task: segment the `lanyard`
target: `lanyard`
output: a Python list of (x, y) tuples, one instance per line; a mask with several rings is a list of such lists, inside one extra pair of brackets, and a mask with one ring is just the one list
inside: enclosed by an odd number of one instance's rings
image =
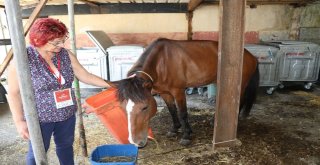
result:
[(43, 58), (39, 53), (39, 58), (42, 63), (47, 67), (50, 72), (51, 73), (53, 74), (55, 78), (57, 78), (58, 83), (60, 88), (61, 88), (62, 84), (61, 83), (61, 71), (60, 73), (61, 63), (60, 57), (58, 54), (57, 56), (56, 54), (58, 63), (57, 66), (58, 67), (57, 70), (58, 68), (59, 77), (55, 74), (53, 70)]

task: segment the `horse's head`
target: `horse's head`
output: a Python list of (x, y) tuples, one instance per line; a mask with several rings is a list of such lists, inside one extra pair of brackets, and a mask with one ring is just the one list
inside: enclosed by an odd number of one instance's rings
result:
[(122, 107), (126, 112), (128, 120), (129, 142), (138, 146), (139, 147), (143, 147), (147, 144), (149, 123), (150, 119), (156, 114), (157, 108), (156, 102), (154, 98), (151, 93), (152, 82), (150, 80), (146, 80), (136, 76), (131, 78), (125, 79), (115, 82), (115, 86), (118, 90), (117, 95)]

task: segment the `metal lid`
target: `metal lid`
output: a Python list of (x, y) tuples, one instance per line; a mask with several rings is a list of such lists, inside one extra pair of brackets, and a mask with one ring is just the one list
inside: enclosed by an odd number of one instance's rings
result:
[(278, 44), (281, 45), (279, 44), (286, 45), (293, 45), (306, 44), (310, 44), (310, 42), (302, 41), (288, 40), (276, 40), (272, 41), (262, 41), (266, 43)]
[(105, 54), (107, 54), (106, 49), (109, 47), (114, 45), (114, 43), (112, 41), (104, 31), (86, 31), (87, 34), (94, 44)]

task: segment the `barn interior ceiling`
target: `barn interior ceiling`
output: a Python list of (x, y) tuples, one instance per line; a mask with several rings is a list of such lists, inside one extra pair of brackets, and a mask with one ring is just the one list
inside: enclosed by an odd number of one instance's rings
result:
[[(219, 4), (219, 0), (74, 0), (74, 14), (78, 15), (83, 14), (108, 14), (131, 13), (184, 13), (189, 12), (194, 10), (201, 4)], [(47, 0), (45, 7), (40, 11), (39, 17), (46, 17), (52, 15), (67, 15), (68, 13), (67, 6), (68, 0)], [(257, 7), (259, 5), (276, 4), (291, 5), (297, 7), (303, 6), (315, 3), (320, 3), (320, 0), (247, 0), (247, 5), (253, 8)], [(22, 18), (28, 18), (37, 5), (46, 0), (20, 0), (20, 5), (22, 9)], [(0, 8), (4, 8), (4, 0), (0, 0)]]
[[(178, 4), (199, 3), (197, 2), (204, 3), (219, 3), (219, 0), (74, 0), (75, 5), (76, 4), (82, 4), (92, 6), (97, 6), (105, 4), (116, 3), (124, 4), (127, 3), (152, 3), (159, 4), (164, 3), (175, 4), (179, 3)], [(275, 4), (287, 4), (296, 5), (301, 6), (299, 5), (304, 5), (315, 2), (320, 0), (247, 0), (247, 4), (250, 5), (254, 5)], [(20, 0), (20, 4), (23, 9), (33, 7), (38, 4), (40, 0)], [(67, 4), (67, 0), (48, 0), (47, 5), (65, 5)], [(6, 0), (0, 0), (0, 6), (4, 8), (4, 1)]]

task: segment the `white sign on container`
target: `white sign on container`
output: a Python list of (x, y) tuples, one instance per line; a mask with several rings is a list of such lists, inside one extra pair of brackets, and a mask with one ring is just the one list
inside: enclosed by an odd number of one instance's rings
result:
[(110, 81), (115, 81), (123, 79), (127, 77), (127, 73), (133, 65), (138, 59), (142, 53), (143, 53), (144, 49), (142, 46), (136, 45), (124, 45), (120, 46), (114, 46), (110, 47), (107, 49), (108, 55), (109, 65)]

